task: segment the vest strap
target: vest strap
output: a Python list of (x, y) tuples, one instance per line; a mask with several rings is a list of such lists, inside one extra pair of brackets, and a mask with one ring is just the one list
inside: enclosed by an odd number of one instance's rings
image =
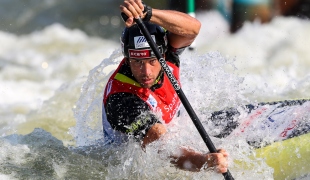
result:
[(117, 73), (114, 78), (115, 79), (121, 82), (126, 83), (139, 87), (141, 87), (139, 83), (128, 77), (120, 73)]

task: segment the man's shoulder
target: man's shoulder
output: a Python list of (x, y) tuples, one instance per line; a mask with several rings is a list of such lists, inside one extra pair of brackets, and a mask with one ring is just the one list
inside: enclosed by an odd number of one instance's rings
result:
[(131, 93), (123, 92), (120, 92), (112, 94), (108, 97), (107, 101), (122, 102), (133, 101), (137, 101), (141, 100), (142, 101), (137, 95)]
[(132, 73), (129, 65), (127, 64), (129, 63), (124, 62), (119, 69), (118, 73), (124, 74), (125, 76), (130, 77), (130, 78), (135, 80), (135, 79)]
[(166, 53), (166, 57), (167, 61), (168, 61), (174, 64), (178, 67), (180, 66), (180, 61), (179, 57), (183, 52), (186, 48), (186, 47), (179, 48), (175, 48), (173, 47), (169, 44), (168, 43), (168, 48)]
[(144, 101), (136, 95), (131, 93), (121, 92), (117, 93), (115, 93), (109, 96), (106, 103), (106, 108), (107, 108), (114, 111), (122, 111), (135, 110), (139, 109), (139, 110), (143, 109), (145, 110), (149, 110), (148, 106), (145, 101)]

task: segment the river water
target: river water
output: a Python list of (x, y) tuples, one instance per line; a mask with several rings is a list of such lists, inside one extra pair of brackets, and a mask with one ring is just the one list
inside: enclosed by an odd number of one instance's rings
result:
[[(171, 166), (164, 154), (180, 145), (187, 145), (207, 153), (207, 149), (185, 110), (171, 127), (170, 134), (165, 143), (142, 151), (138, 144), (132, 143), (117, 147), (103, 146), (102, 140), (101, 109), (103, 89), (108, 78), (122, 58), (117, 36), (122, 25), (117, 17), (112, 15), (101, 18), (101, 31), (105, 29), (103, 24), (114, 24), (116, 28), (110, 28), (111, 36), (90, 32), (86, 27), (98, 32), (91, 25), (79, 28), (62, 25), (61, 22), (50, 22), (36, 28), (27, 28), (31, 23), (31, 17), (40, 17), (37, 13), (25, 12), (24, 16), (15, 17), (12, 11), (12, 28), (6, 25), (1, 27), (0, 36), (0, 92), (1, 96), (0, 109), (0, 144), (1, 158), (0, 175), (1, 179), (203, 179), (222, 179), (222, 175), (209, 171), (195, 173), (178, 170)], [(202, 29), (194, 44), (194, 51), (185, 51), (181, 57), (181, 79), (184, 92), (202, 122), (206, 121), (211, 112), (228, 107), (237, 107), (243, 104), (294, 99), (310, 99), (310, 53), (308, 49), (310, 45), (310, 22), (296, 18), (276, 17), (268, 24), (262, 25), (258, 22), (248, 23), (236, 34), (230, 34), (228, 25), (224, 18), (216, 11), (198, 13), (197, 17), (202, 23)], [(236, 179), (273, 179), (273, 169), (266, 164), (262, 158), (252, 159), (253, 150), (244, 140), (228, 141), (211, 137), (215, 146), (227, 149), (230, 154), (230, 171)], [(233, 163), (236, 159), (250, 164), (250, 168), (241, 169)], [(29, 0), (20, 6), (34, 7), (34, 1)], [(44, 0), (43, 2), (51, 6), (60, 2)], [(212, 135), (215, 127), (205, 126), (206, 130)], [(163, 154), (157, 154), (158, 147), (164, 148)], [(18, 21), (20, 30), (15, 26)], [(3, 1), (4, 5), (10, 1)], [(109, 9), (105, 6), (104, 11)]]

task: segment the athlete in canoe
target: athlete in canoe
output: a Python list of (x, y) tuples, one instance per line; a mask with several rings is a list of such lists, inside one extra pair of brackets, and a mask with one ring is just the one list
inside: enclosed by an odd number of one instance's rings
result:
[[(121, 45), (124, 58), (119, 65), (108, 81), (105, 90), (103, 100), (103, 126), (105, 139), (113, 143), (120, 143), (126, 141), (129, 137), (133, 137), (140, 142), (143, 147), (161, 138), (167, 131), (165, 124), (170, 123), (178, 113), (181, 102), (177, 95), (168, 78), (143, 35), (141, 33), (138, 27), (134, 22), (134, 18), (141, 18), (158, 47), (159, 52), (162, 54), (177, 80), (179, 81), (179, 69), (180, 63), (179, 56), (194, 40), (199, 32), (201, 24), (198, 20), (184, 13), (175, 11), (154, 9), (142, 3), (141, 0), (125, 0), (120, 7), (121, 12), (127, 15), (128, 18), (125, 23), (126, 27), (122, 33), (121, 38)], [(219, 149), (217, 153), (209, 153), (205, 154), (188, 148), (180, 148), (180, 153), (172, 155), (172, 162), (176, 167), (187, 170), (198, 171), (205, 167), (213, 167), (220, 173), (225, 173), (227, 170), (227, 161), (228, 153), (223, 149)]]

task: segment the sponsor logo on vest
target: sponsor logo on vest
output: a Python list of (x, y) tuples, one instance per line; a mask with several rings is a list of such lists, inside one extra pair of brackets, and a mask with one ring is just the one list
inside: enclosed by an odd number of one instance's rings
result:
[(133, 133), (138, 130), (140, 129), (147, 124), (149, 123), (147, 122), (151, 120), (151, 117), (149, 113), (146, 114), (142, 114), (137, 117), (135, 121), (135, 122), (132, 123), (128, 126), (126, 126), (127, 130), (126, 129), (126, 133)]
[(163, 58), (160, 58), (159, 61), (160, 62), (162, 67), (166, 73), (175, 90), (180, 90), (180, 86), (178, 82), (172, 73), (172, 72), (167, 64)]
[(150, 94), (147, 100), (147, 103), (151, 105), (153, 109), (157, 107), (157, 102), (155, 98)]
[(179, 100), (178, 102), (178, 97), (176, 93), (175, 93), (173, 97), (172, 101), (169, 105), (165, 105), (164, 108), (166, 111), (166, 112), (170, 112), (169, 116), (171, 117), (169, 118), (173, 118), (176, 113), (177, 112), (179, 107), (178, 107), (180, 104)]

